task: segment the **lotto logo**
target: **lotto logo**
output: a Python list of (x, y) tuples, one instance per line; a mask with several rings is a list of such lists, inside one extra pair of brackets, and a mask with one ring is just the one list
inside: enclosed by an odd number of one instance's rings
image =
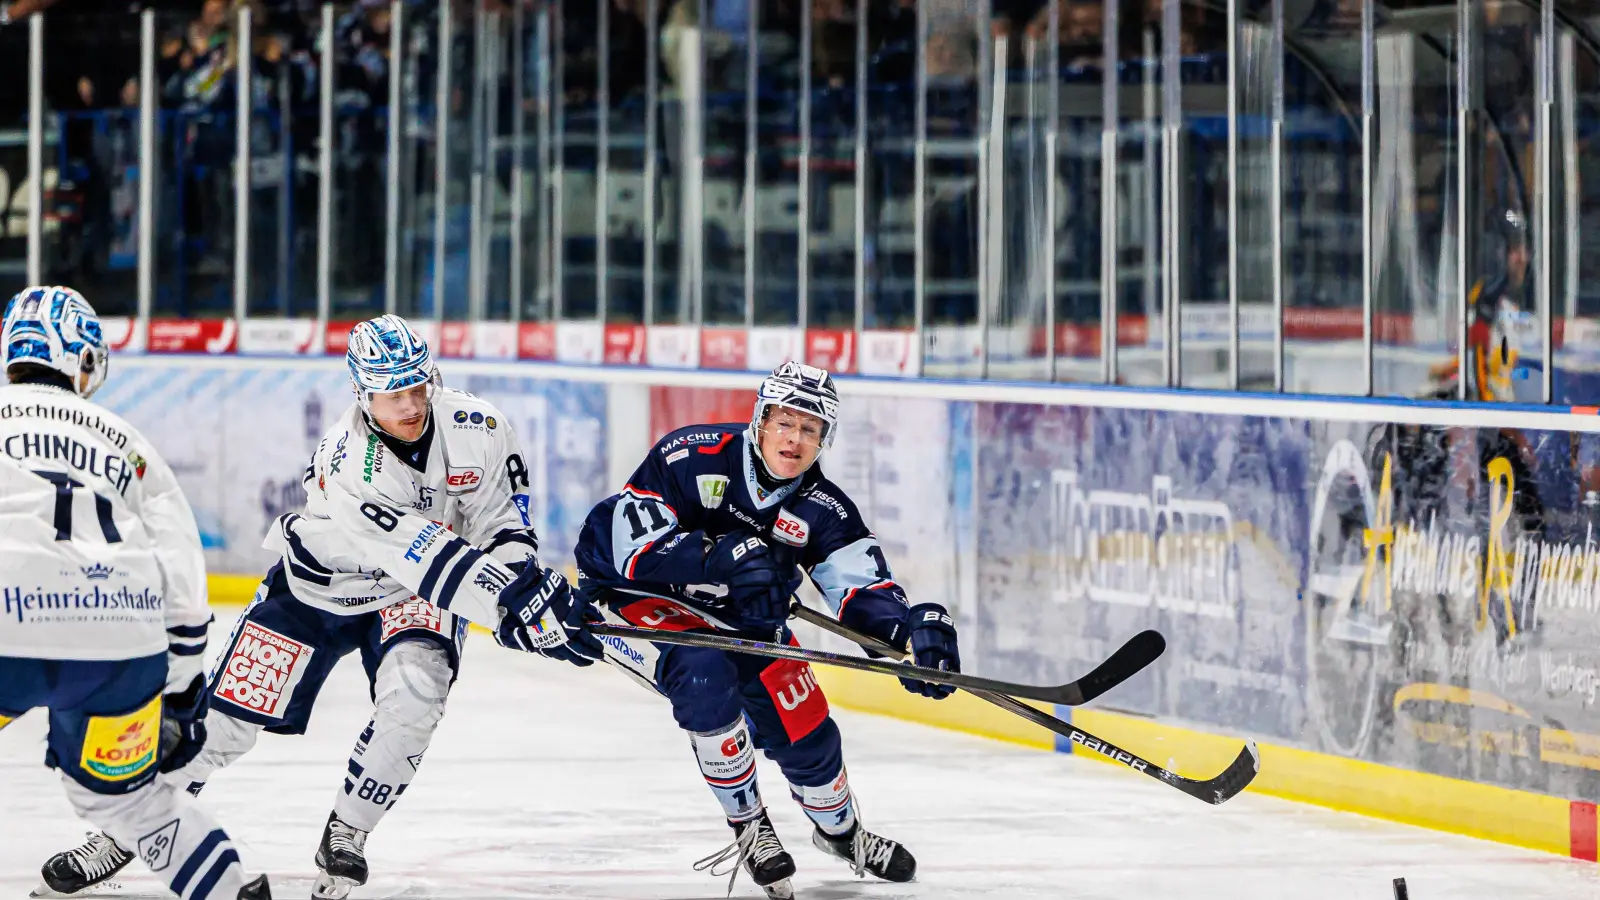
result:
[(443, 635), (448, 633), (443, 612), (431, 602), (415, 599), (380, 609), (381, 625), (380, 642), (387, 642), (403, 631), (414, 629)]
[(131, 779), (152, 767), (156, 762), (160, 725), (161, 700), (158, 696), (140, 710), (124, 716), (91, 718), (85, 735), (80, 762), (83, 769), (102, 780), (116, 782)]
[(280, 719), (314, 651), (311, 647), (250, 622), (244, 622), (214, 692), (217, 697), (252, 711)]

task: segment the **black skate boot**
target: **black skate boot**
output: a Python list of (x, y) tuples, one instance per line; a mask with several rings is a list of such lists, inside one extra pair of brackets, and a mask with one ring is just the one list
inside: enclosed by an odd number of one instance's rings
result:
[(729, 823), (736, 835), (735, 841), (721, 851), (696, 863), (694, 867), (696, 871), (709, 871), (712, 875), (721, 877), (716, 867), (731, 860), (735, 865), (730, 873), (729, 895), (741, 863), (754, 882), (764, 890), (770, 900), (792, 900), (794, 894), (790, 879), (796, 871), (792, 857), (783, 847), (765, 810), (757, 818), (741, 823)]
[(54, 855), (42, 866), (41, 873), (46, 890), (34, 891), (34, 897), (50, 896), (50, 892), (60, 895), (74, 894), (108, 880), (134, 859), (134, 855), (123, 850), (108, 836), (102, 833), (93, 833), (85, 843), (75, 848)]
[(313, 889), (312, 897), (316, 900), (343, 900), (355, 886), (364, 885), (368, 878), (368, 868), (364, 855), (364, 844), (368, 833), (340, 821), (335, 813), (331, 813), (314, 860), (320, 870)]
[(271, 894), (267, 876), (263, 874), (254, 880), (242, 886), (237, 896), (239, 900), (271, 900)]
[(908, 882), (914, 879), (916, 868), (915, 858), (900, 843), (870, 833), (857, 821), (846, 834), (838, 836), (829, 835), (819, 829), (814, 830), (813, 842), (816, 847), (849, 863), (858, 875), (869, 873), (880, 879), (892, 882)]

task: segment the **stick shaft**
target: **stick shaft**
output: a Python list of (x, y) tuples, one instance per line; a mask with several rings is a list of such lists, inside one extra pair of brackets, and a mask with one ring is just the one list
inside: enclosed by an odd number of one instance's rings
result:
[[(1254, 770), (1250, 771), (1248, 778), (1231, 777), (1238, 762), (1216, 778), (1203, 782), (1185, 778), (1147, 761), (1064, 721), (1009, 696), (980, 690), (971, 691), (982, 699), (1066, 738), (1083, 748), (1099, 753), (1111, 760), (1148, 775), (1193, 796), (1214, 804), (1224, 802), (1244, 787), (1254, 777)], [(791, 605), (791, 613), (796, 617), (878, 653), (898, 659), (904, 656), (904, 652), (854, 630), (832, 618), (803, 605), (797, 601)], [(1225, 778), (1228, 783), (1218, 786)]]

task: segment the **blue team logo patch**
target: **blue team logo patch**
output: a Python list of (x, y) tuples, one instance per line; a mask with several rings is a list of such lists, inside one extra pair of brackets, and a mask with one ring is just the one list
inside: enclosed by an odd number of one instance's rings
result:
[(483, 413), (474, 411), (469, 415), (470, 422), (475, 425), (482, 424), (484, 420)]
[(454, 413), (454, 420), (456, 423), (463, 424), (468, 421), (468, 415), (466, 411), (462, 410), (459, 410)]
[(514, 494), (511, 499), (518, 510), (522, 520), (522, 524), (526, 527), (531, 525), (531, 520), (529, 508), (529, 497), (524, 494)]

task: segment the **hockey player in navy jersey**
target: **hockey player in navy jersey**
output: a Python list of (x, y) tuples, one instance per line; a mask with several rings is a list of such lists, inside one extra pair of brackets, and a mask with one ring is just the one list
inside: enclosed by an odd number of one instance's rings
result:
[[(716, 630), (785, 643), (794, 640), (786, 624), (791, 596), (806, 573), (843, 623), (897, 647), (909, 646), (918, 665), (959, 672), (959, 654), (953, 620), (938, 603), (909, 604), (877, 541), (848, 496), (823, 475), (817, 459), (835, 438), (839, 397), (826, 370), (789, 362), (763, 380), (749, 423), (694, 426), (661, 438), (620, 493), (597, 504), (584, 524), (576, 551), (580, 587), (610, 623), (665, 630)], [(814, 846), (878, 878), (899, 882), (912, 880), (917, 863), (904, 846), (863, 829), (845, 771), (838, 728), (806, 663), (608, 637), (606, 657), (666, 696), (735, 835), (734, 844), (699, 865), (741, 864), (772, 898), (790, 897), (794, 863), (775, 833), (757, 784), (753, 751), (760, 749), (781, 767), (793, 795), (814, 824)], [(939, 700), (954, 689), (902, 678), (906, 689)]]
[[(387, 314), (352, 328), (347, 360), (356, 399), (322, 440), (305, 474), (306, 512), (281, 516), (270, 528), (264, 545), (279, 555), (239, 622), (211, 677), (211, 736), (202, 753), (174, 775), (193, 790), (252, 748), (260, 732), (303, 734), (321, 686), (341, 657), (358, 651), (372, 687), (374, 713), (357, 740), (314, 859), (319, 870), (313, 898), (341, 898), (369, 878), (364, 849), (368, 834), (400, 798), (415, 775), (444, 711), (459, 665), (468, 620), (489, 627), (500, 644), (585, 666), (602, 657), (602, 645), (582, 628), (587, 605), (559, 573), (540, 565), (527, 507), (528, 469), (510, 422), (494, 406), (470, 394), (445, 388), (426, 342), (400, 317)], [(91, 849), (126, 862), (127, 853), (97, 835)]]
[[(160, 879), (183, 900), (269, 900), (266, 876), (246, 883), (235, 845), (211, 815), (178, 787), (158, 777), (190, 762), (205, 744), (207, 702), (203, 662), (211, 616), (206, 597), (204, 557), (193, 513), (171, 469), (138, 430), (89, 399), (106, 378), (110, 361), (98, 317), (83, 296), (67, 287), (33, 287), (10, 299), (0, 331), (5, 386), (0, 388), (0, 669), (0, 728), (37, 706), (49, 710), (46, 764), (59, 770), (73, 809), (131, 849)], [(104, 856), (93, 852), (56, 859), (42, 871), (48, 885), (75, 890), (115, 870)]]

